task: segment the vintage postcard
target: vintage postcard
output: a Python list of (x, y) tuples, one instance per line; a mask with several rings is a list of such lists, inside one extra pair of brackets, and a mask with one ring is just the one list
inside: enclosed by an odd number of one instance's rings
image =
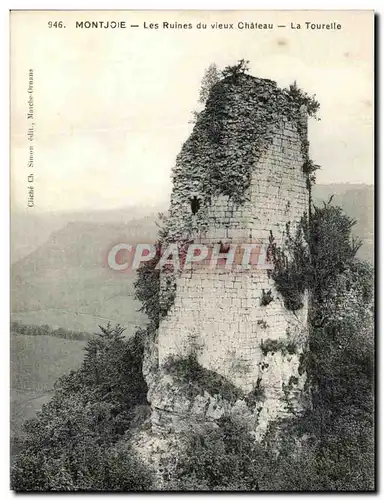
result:
[(374, 11), (26, 11), (10, 12), (11, 38), (11, 489), (18, 491), (294, 491), (375, 491), (374, 180)]

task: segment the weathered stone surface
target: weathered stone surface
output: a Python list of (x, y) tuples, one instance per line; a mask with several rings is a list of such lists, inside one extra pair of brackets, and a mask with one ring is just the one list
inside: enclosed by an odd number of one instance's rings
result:
[[(227, 270), (223, 267), (212, 269), (202, 265), (193, 265), (176, 277), (176, 298), (166, 317), (162, 319), (154, 346), (148, 348), (146, 366), (156, 367), (152, 371), (145, 369), (153, 413), (152, 418), (153, 429), (157, 432), (179, 431), (186, 421), (216, 420), (226, 414), (243, 415), (253, 425), (256, 436), (261, 438), (269, 423), (291, 412), (299, 411), (303, 404), (302, 395), (306, 375), (299, 369), (301, 353), (306, 345), (307, 331), (308, 297), (304, 298), (304, 308), (294, 312), (286, 309), (282, 296), (278, 292), (266, 269)], [(302, 116), (299, 123), (276, 113), (275, 124), (268, 132), (272, 140), (262, 153), (256, 152), (250, 184), (246, 191), (243, 204), (235, 203), (229, 196), (218, 194), (211, 197), (207, 205), (202, 204), (203, 217), (206, 223), (202, 228), (185, 235), (185, 239), (207, 243), (232, 242), (268, 244), (271, 231), (278, 246), (283, 246), (287, 236), (287, 222), (293, 233), (304, 213), (308, 211), (309, 195), (306, 176), (303, 171), (303, 154), (302, 141), (306, 139), (306, 121)], [(257, 402), (253, 411), (241, 400), (230, 404), (211, 394), (189, 394), (165, 375), (162, 367), (170, 356), (186, 357), (193, 352), (202, 366), (223, 376), (244, 392), (245, 396), (257, 387), (264, 392), (263, 401)], [(189, 176), (175, 176), (170, 211), (173, 234), (182, 237), (186, 227), (195, 227), (190, 204), (191, 195), (205, 199), (198, 176), (187, 184), (182, 180)], [(295, 354), (262, 352), (261, 342), (270, 339), (283, 342), (295, 342)], [(270, 290), (274, 301), (262, 306), (261, 300), (265, 292)], [(194, 151), (194, 158), (207, 154), (203, 144), (201, 151)], [(160, 283), (165, 293), (167, 285), (163, 276)], [(182, 172), (183, 164), (178, 162), (177, 173)], [(236, 102), (241, 106), (241, 92)], [(231, 144), (221, 146), (230, 148)]]

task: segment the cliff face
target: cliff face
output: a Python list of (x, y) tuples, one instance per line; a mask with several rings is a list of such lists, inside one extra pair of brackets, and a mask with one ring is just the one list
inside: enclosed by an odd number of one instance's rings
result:
[[(181, 271), (162, 269), (160, 276), (160, 299), (168, 304), (166, 316), (162, 319), (158, 330), (148, 342), (144, 371), (149, 389), (148, 398), (152, 407), (152, 429), (159, 434), (178, 432), (187, 426), (216, 420), (226, 414), (247, 420), (257, 439), (263, 436), (269, 424), (278, 418), (303, 409), (305, 376), (301, 361), (307, 339), (308, 296), (303, 292), (301, 307), (293, 311), (287, 308), (283, 297), (278, 291), (270, 270), (256, 266), (240, 267), (211, 266), (205, 261), (189, 265)], [(193, 132), (183, 147), (173, 173), (173, 189), (165, 242), (176, 243), (181, 249), (192, 242), (207, 245), (211, 250), (216, 243), (223, 248), (234, 248), (235, 261), (241, 245), (253, 244), (267, 248), (273, 240), (280, 249), (285, 247), (289, 232), (294, 232), (309, 207), (308, 173), (305, 168), (308, 161), (307, 124), (306, 108), (288, 92), (278, 89), (274, 82), (241, 75), (234, 79), (226, 78), (213, 87), (205, 109), (199, 116)]]

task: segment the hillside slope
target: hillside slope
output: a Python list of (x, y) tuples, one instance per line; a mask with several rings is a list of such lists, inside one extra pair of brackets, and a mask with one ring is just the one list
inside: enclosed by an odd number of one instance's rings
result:
[(134, 272), (118, 273), (108, 268), (107, 261), (108, 251), (118, 242), (135, 244), (155, 240), (157, 229), (154, 219), (148, 217), (122, 224), (98, 224), (87, 222), (70, 222), (63, 228), (51, 234), (46, 242), (27, 256), (14, 264), (11, 270), (12, 319), (31, 324), (47, 324), (53, 328), (61, 327), (78, 331), (97, 331), (98, 324), (107, 322), (120, 323), (130, 331), (138, 324), (143, 324), (144, 317), (136, 310), (141, 306), (133, 301), (133, 283), (135, 276)]

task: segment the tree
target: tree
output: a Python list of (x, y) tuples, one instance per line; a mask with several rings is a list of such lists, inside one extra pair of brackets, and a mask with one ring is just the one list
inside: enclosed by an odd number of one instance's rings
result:
[(160, 271), (157, 267), (161, 254), (161, 242), (157, 242), (156, 247), (156, 256), (149, 261), (143, 263), (137, 270), (137, 279), (134, 284), (135, 292), (135, 298), (141, 301), (142, 305), (140, 310), (144, 312), (156, 330), (158, 327), (161, 313), (160, 298)]
[(199, 93), (199, 103), (204, 105), (208, 98), (212, 87), (220, 80), (220, 72), (214, 63), (207, 68), (201, 82), (201, 87)]
[(232, 80), (236, 80), (240, 75), (244, 75), (245, 74), (249, 71), (249, 62), (248, 60), (240, 59), (237, 64), (230, 66), (225, 67), (222, 72), (222, 77), (225, 78), (231, 78)]
[(146, 404), (147, 387), (142, 375), (142, 343), (138, 336), (128, 339), (123, 338), (123, 329), (118, 325), (114, 328), (109, 324), (87, 344), (85, 359), (80, 369), (62, 377), (55, 384), (53, 397), (42, 409), (36, 418), (25, 423), (25, 436), (21, 452), (15, 459), (11, 472), (12, 488), (18, 491), (112, 490), (121, 491), (125, 489), (147, 489), (151, 482), (150, 476), (131, 449), (127, 439), (136, 406)]
[[(216, 83), (220, 80), (221, 74), (217, 67), (215, 63), (212, 63), (205, 71), (204, 75), (201, 82), (201, 86), (199, 90), (199, 96), (198, 103), (202, 106), (204, 106), (210, 94), (211, 90)], [(192, 120), (189, 122), (195, 124), (197, 120), (200, 115), (201, 111), (194, 110), (192, 113)]]
[(312, 262), (312, 273), (310, 286), (317, 304), (315, 309), (319, 312), (325, 305), (331, 289), (334, 279), (353, 265), (355, 261), (356, 254), (361, 245), (360, 241), (351, 236), (351, 230), (357, 222), (344, 214), (341, 208), (336, 206), (331, 205), (331, 198), (328, 203), (324, 203), (322, 207), (314, 207), (311, 217), (309, 231), (307, 234), (310, 250)]

